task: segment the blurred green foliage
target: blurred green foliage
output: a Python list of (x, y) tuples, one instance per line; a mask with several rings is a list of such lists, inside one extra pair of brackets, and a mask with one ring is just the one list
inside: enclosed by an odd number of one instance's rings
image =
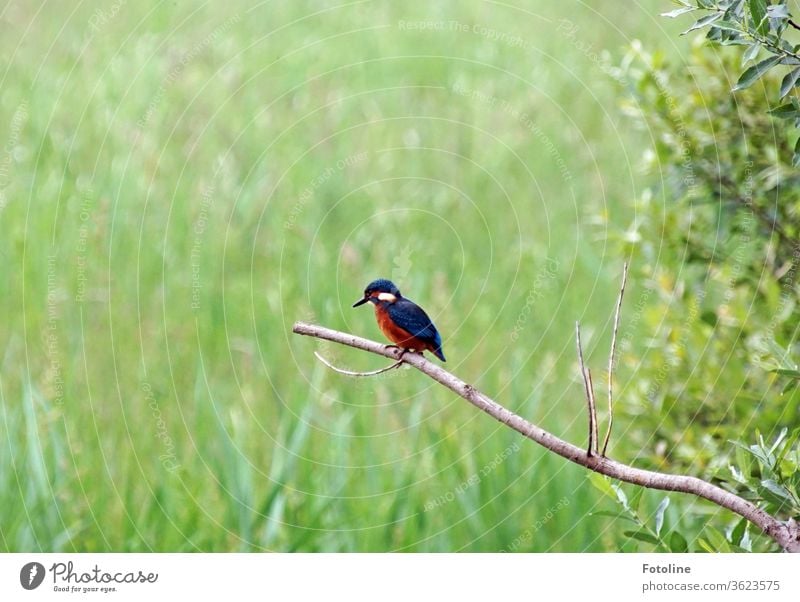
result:
[[(797, 39), (800, 26), (791, 13), (787, 2), (779, 0), (694, 0), (690, 3), (684, 0), (675, 0), (680, 7), (661, 15), (674, 18), (691, 13), (696, 19), (685, 33), (700, 30), (707, 30), (705, 38), (723, 46), (739, 46), (744, 48), (741, 54), (741, 67), (730, 72), (735, 73), (741, 72), (732, 88), (735, 91), (747, 89), (769, 72), (774, 78), (777, 69), (782, 73), (781, 86), (773, 91), (773, 98), (787, 99), (785, 103), (769, 110), (771, 114), (798, 127), (800, 123), (800, 100), (794, 92), (800, 81), (800, 44)], [(794, 145), (793, 166), (800, 166), (800, 138)]]
[(604, 353), (608, 335), (600, 330), (617, 292), (607, 284), (623, 262), (585, 225), (595, 199), (622, 221), (630, 212), (620, 201), (640, 184), (628, 158), (640, 141), (617, 121), (614, 82), (601, 68), (633, 36), (669, 36), (650, 21), (661, 0), (597, 10), (551, 0), (497, 4), (449, 1), (327, 3), (287, 0), (263, 4), (234, 0), (225, 3), (93, 2), (52, 4), (13, 2), (0, 14), (0, 192), (0, 333), (0, 549), (16, 551), (498, 551), (634, 550), (608, 518), (591, 517), (598, 499), (583, 470), (540, 449), (411, 370), (357, 382), (329, 371), (314, 359), (313, 350), (352, 370), (380, 368), (380, 358), (290, 335), (292, 323), (301, 318), (381, 340), (373, 315), (350, 307), (370, 279), (386, 275), (431, 314), (443, 336), (447, 367), (523, 415), (573, 442), (585, 440), (584, 406), (575, 368), (573, 325), (577, 317), (586, 325), (587, 355)]
[[(734, 94), (730, 92), (742, 53), (696, 41), (685, 65), (635, 44), (624, 58), (617, 78), (626, 84), (623, 109), (651, 141), (651, 151), (645, 154), (641, 166), (651, 177), (651, 186), (635, 199), (633, 221), (613, 235), (622, 250), (633, 254), (638, 277), (647, 283), (644, 293), (628, 303), (627, 318), (644, 327), (646, 339), (624, 341), (622, 361), (634, 371), (622, 408), (631, 426), (625, 436), (634, 442), (636, 462), (651, 468), (700, 476), (718, 482), (784, 517), (798, 514), (797, 435), (800, 431), (800, 392), (793, 374), (799, 356), (800, 175), (791, 163), (795, 135), (767, 113), (778, 81), (777, 74), (767, 74), (758, 84)], [(759, 432), (768, 440), (778, 438), (780, 461), (762, 454), (755, 463), (738, 452), (766, 446)], [(726, 530), (717, 522), (703, 528), (704, 535), (692, 543), (691, 549), (719, 548), (720, 538), (709, 534), (710, 529)], [(685, 537), (655, 542), (656, 529), (646, 533), (660, 549), (683, 549)], [(741, 547), (741, 528), (729, 523), (727, 546)], [(757, 549), (769, 548), (771, 543), (758, 536)]]

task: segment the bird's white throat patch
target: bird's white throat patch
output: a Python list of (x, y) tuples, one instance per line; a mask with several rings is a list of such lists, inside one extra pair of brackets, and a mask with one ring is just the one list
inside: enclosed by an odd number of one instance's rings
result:
[(378, 299), (382, 301), (386, 301), (392, 303), (393, 303), (397, 300), (396, 296), (390, 293), (386, 292), (382, 292), (378, 294)]

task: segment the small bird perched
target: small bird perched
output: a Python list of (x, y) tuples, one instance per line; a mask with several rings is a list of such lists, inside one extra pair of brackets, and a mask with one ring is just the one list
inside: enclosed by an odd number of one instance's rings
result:
[(373, 303), (378, 324), (381, 330), (391, 341), (404, 350), (430, 351), (443, 361), (446, 361), (442, 348), (441, 338), (436, 328), (424, 310), (410, 300), (403, 297), (394, 283), (385, 279), (378, 279), (370, 283), (365, 289), (363, 298), (352, 305), (357, 307), (367, 302)]

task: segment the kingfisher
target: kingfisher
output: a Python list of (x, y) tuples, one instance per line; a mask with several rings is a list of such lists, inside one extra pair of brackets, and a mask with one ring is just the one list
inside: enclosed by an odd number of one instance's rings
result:
[(363, 298), (354, 303), (353, 308), (368, 302), (373, 304), (378, 325), (385, 336), (402, 349), (422, 352), (428, 349), (441, 360), (446, 361), (442, 348), (441, 336), (425, 311), (411, 300), (403, 297), (395, 284), (387, 279), (377, 279), (370, 283), (365, 289)]

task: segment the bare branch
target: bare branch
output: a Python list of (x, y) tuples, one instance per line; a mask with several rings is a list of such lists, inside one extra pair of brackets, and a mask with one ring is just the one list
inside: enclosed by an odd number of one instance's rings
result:
[(590, 456), (583, 450), (513, 413), (473, 387), (421, 355), (409, 354), (403, 356), (401, 350), (349, 334), (298, 321), (292, 328), (295, 333), (327, 340), (374, 353), (397, 361), (402, 356), (404, 362), (412, 366), (465, 399), (479, 409), (528, 438), (572, 462), (604, 475), (647, 488), (688, 493), (701, 497), (738, 514), (756, 525), (786, 551), (800, 552), (800, 526), (794, 521), (782, 522), (743, 498), (696, 477), (663, 473), (636, 468), (601, 456)]
[(615, 313), (611, 346), (608, 368), (608, 424), (601, 455), (605, 458), (613, 424), (613, 375), (617, 336), (621, 312), (621, 307), (626, 285), (628, 270), (628, 262), (623, 263), (623, 274), (621, 286), (617, 302)]
[(398, 360), (392, 365), (377, 370), (366, 372), (355, 372), (339, 368), (333, 365), (325, 359), (322, 355), (315, 351), (314, 354), (320, 362), (329, 368), (338, 373), (354, 377), (365, 377), (377, 375), (388, 371), (398, 367), (403, 363), (402, 359)]
[(590, 456), (597, 452), (597, 417), (594, 393), (590, 370), (586, 367), (583, 354), (580, 331), (580, 323), (576, 321), (576, 341), (579, 366), (584, 383), (585, 393), (588, 408), (589, 428), (587, 455)]

